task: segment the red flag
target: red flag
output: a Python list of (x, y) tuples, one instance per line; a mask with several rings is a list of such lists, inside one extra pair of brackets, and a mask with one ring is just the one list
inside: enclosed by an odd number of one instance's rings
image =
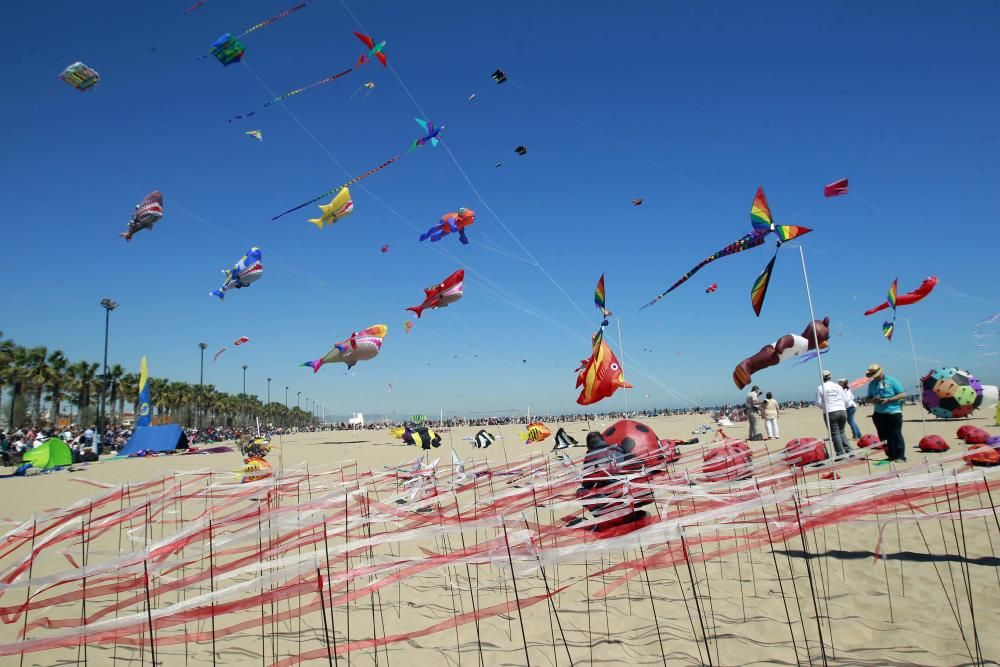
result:
[(824, 188), (824, 196), (828, 198), (848, 194), (848, 179), (844, 178), (827, 185)]

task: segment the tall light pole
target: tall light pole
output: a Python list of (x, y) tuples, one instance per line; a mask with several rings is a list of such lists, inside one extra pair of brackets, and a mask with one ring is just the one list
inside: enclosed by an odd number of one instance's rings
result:
[[(297, 397), (296, 410), (300, 409), (300, 403), (301, 391), (300, 391), (298, 392), (297, 393)], [(298, 425), (298, 415), (296, 415), (296, 425)]]
[(267, 402), (265, 408), (265, 416), (270, 415), (270, 385), (272, 378), (268, 377), (267, 380)]
[(286, 409), (285, 414), (285, 422), (284, 426), (288, 427), (287, 426), (287, 420), (288, 398), (288, 392), (289, 388), (287, 385), (285, 388), (285, 399), (284, 404)]
[(203, 405), (203, 380), (204, 358), (205, 349), (209, 346), (202, 341), (198, 346), (200, 350), (200, 364), (199, 387), (199, 401), (198, 430), (202, 430), (202, 421), (204, 408)]
[(248, 367), (245, 363), (242, 367), (243, 373), (243, 387), (242, 391), (243, 417), (245, 423), (247, 419), (246, 406), (246, 371)]
[(109, 324), (110, 312), (118, 307), (118, 303), (108, 298), (101, 299), (100, 304), (106, 311), (103, 372), (102, 376), (100, 404), (98, 413), (96, 443), (95, 452), (99, 455), (101, 452), (101, 441), (103, 434), (104, 426), (105, 399), (107, 386), (108, 366), (107, 360), (108, 354), (109, 332)]

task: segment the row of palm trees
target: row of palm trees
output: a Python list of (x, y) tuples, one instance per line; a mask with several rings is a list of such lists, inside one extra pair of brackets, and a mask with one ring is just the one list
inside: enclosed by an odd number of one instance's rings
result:
[[(3, 337), (0, 331), (0, 421), (13, 428), (29, 425), (56, 425), (60, 421), (89, 426), (96, 421), (102, 382), (99, 364), (84, 361), (73, 363), (59, 350), (50, 351), (45, 347), (25, 347)], [(274, 402), (265, 405), (257, 396), (219, 392), (212, 384), (202, 386), (160, 378), (148, 378), (155, 423), (180, 423), (185, 426), (249, 426), (259, 419), (261, 423), (290, 427), (314, 424), (319, 420), (306, 411)], [(116, 364), (109, 367), (106, 380), (105, 423), (120, 424), (127, 414), (126, 405), (134, 415), (138, 406), (139, 376)], [(4, 403), (4, 390), (10, 394)]]

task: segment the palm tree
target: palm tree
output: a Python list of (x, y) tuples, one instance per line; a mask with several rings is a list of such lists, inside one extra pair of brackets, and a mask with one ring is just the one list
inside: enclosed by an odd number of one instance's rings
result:
[(105, 380), (110, 391), (108, 406), (112, 414), (111, 422), (115, 424), (117, 420), (114, 419), (115, 407), (119, 394), (122, 390), (121, 381), (126, 372), (120, 364), (116, 364), (109, 369)]
[[(70, 377), (72, 378), (71, 385), (77, 393), (77, 403), (79, 411), (78, 416), (81, 422), (85, 410), (89, 409), (94, 387), (95, 377), (100, 364), (85, 362), (79, 362), (72, 365), (69, 370)], [(90, 414), (87, 420), (90, 421)], [(89, 424), (80, 424), (86, 426)]]
[(43, 391), (47, 383), (49, 368), (47, 362), (47, 348), (41, 346), (29, 349), (26, 362), (27, 378), (27, 383), (34, 391), (34, 408), (33, 412), (36, 422), (41, 420), (41, 400)]
[(2, 393), (5, 386), (12, 382), (13, 372), (13, 363), (14, 351), (17, 347), (13, 340), (0, 340), (0, 414), (2, 414)]
[(62, 400), (63, 390), (68, 380), (68, 374), (69, 362), (62, 351), (56, 350), (49, 354), (48, 363), (49, 370), (48, 375), (48, 388), (50, 393), (49, 397), (52, 407), (52, 419), (53, 423), (58, 424)]
[(139, 378), (138, 374), (132, 373), (125, 373), (122, 377), (119, 383), (118, 404), (117, 411), (120, 419), (124, 417), (126, 397), (132, 397), (133, 405), (133, 413), (137, 412), (138, 394), (139, 390), (138, 386)]

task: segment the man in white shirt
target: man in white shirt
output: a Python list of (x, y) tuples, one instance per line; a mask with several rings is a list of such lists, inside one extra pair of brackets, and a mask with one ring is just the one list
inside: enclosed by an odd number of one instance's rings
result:
[(838, 456), (845, 455), (852, 450), (844, 433), (847, 422), (847, 408), (849, 400), (843, 389), (836, 383), (832, 381), (832, 373), (828, 370), (823, 370), (823, 383), (817, 388), (816, 405), (825, 412), (829, 423), (831, 441)]

